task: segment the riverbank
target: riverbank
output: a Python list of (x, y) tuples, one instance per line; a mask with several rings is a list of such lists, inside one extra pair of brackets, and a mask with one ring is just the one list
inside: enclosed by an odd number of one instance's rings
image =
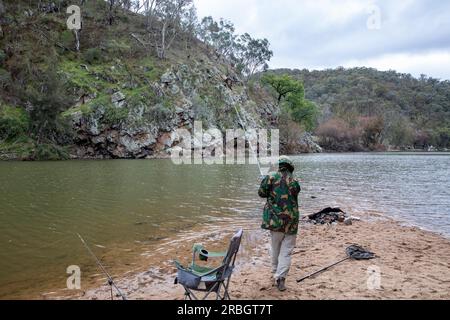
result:
[[(413, 227), (406, 227), (393, 220), (368, 215), (351, 226), (340, 225), (332, 226), (317, 226), (309, 224), (302, 224), (293, 258), (292, 270), (287, 282), (288, 292), (279, 293), (272, 284), (270, 273), (268, 234), (260, 230), (255, 223), (248, 225), (238, 260), (238, 266), (231, 283), (231, 294), (233, 298), (246, 300), (285, 299), (450, 299), (450, 241), (442, 236)], [(188, 263), (192, 243), (200, 241), (214, 250), (226, 247), (229, 237), (233, 232), (233, 225), (226, 224), (199, 235), (196, 230), (180, 235), (166, 243), (162, 243), (157, 255), (153, 257), (153, 266), (159, 266), (137, 274), (131, 274), (116, 281), (130, 299), (183, 299), (183, 289), (173, 284), (175, 272), (170, 260), (176, 257), (186, 257), (183, 262)], [(355, 242), (377, 253), (377, 258), (370, 261), (348, 261), (322, 274), (298, 284), (294, 280), (344, 257), (345, 248)], [(105, 286), (72, 295), (58, 297), (66, 298), (96, 300), (110, 298), (109, 288)], [(368, 288), (368, 281), (374, 269), (381, 272), (379, 287), (376, 281), (369, 281), (373, 285)]]

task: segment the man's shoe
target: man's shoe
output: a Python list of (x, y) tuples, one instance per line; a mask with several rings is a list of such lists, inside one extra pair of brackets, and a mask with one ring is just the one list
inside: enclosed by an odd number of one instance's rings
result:
[(285, 284), (285, 279), (283, 278), (279, 278), (281, 279), (277, 279), (277, 287), (280, 292), (283, 292), (287, 290)]

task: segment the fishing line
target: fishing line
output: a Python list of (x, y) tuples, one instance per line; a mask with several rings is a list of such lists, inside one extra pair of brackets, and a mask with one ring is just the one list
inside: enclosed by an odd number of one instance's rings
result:
[[(254, 156), (257, 163), (258, 167), (261, 177), (263, 177), (265, 176), (262, 170), (262, 168), (256, 151), (254, 150), (253, 145), (249, 139), (249, 144), (251, 151)], [(234, 108), (236, 112), (241, 126), (244, 131), (248, 132), (246, 127), (244, 124), (240, 113), (235, 104), (234, 107)]]

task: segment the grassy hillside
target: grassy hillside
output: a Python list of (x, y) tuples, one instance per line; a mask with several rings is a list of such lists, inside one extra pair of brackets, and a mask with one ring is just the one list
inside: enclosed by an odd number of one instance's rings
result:
[[(332, 70), (316, 71), (283, 69), (270, 71), (279, 74), (288, 74), (304, 83), (306, 98), (312, 100), (318, 105), (320, 112), (316, 133), (322, 138), (321, 142), (324, 147), (334, 150), (361, 150), (370, 147), (374, 149), (390, 146), (404, 148), (426, 148), (430, 146), (441, 148), (450, 148), (450, 81), (442, 81), (424, 76), (417, 79), (408, 74), (401, 74), (393, 71), (383, 72), (368, 68), (357, 68), (349, 69), (340, 68)], [(371, 126), (372, 132), (377, 135), (374, 139), (374, 145), (364, 145), (363, 128), (367, 125)]]
[(43, 1), (41, 6), (22, 0), (4, 2), (5, 13), (1, 20), (0, 59), (0, 153), (4, 159), (62, 159), (72, 157), (141, 157), (152, 156), (171, 147), (173, 138), (172, 131), (179, 127), (191, 128), (193, 119), (203, 120), (207, 127), (229, 128), (238, 127), (234, 106), (240, 108), (247, 122), (260, 126), (265, 124), (263, 118), (250, 98), (234, 67), (191, 33), (178, 29), (172, 45), (162, 59), (155, 44), (160, 40), (161, 21), (155, 20), (150, 30), (145, 16), (134, 13), (121, 7), (115, 8), (113, 20), (107, 2), (99, 0), (86, 1), (82, 7), (82, 31), (78, 34), (80, 50), (77, 50), (76, 34), (66, 26), (68, 1)]

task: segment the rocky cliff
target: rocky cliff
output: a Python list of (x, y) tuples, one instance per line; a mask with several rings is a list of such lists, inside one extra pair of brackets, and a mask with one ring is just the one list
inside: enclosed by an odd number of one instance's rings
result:
[[(195, 121), (202, 121), (204, 130), (216, 128), (222, 131), (241, 127), (236, 109), (238, 110), (246, 128), (265, 128), (272, 126), (271, 120), (277, 112), (277, 107), (268, 100), (263, 106), (255, 103), (250, 96), (247, 88), (235, 73), (231, 72), (228, 66), (203, 59), (194, 59), (188, 63), (174, 64), (167, 68), (162, 75), (153, 81), (149, 81), (138, 96), (132, 93), (128, 94), (119, 89), (110, 90), (102, 100), (94, 94), (85, 96), (83, 101), (64, 114), (69, 117), (76, 132), (75, 143), (71, 150), (71, 157), (76, 158), (136, 158), (165, 157), (171, 149), (180, 142), (175, 130), (180, 128), (192, 130)], [(117, 88), (124, 87), (120, 83)]]

